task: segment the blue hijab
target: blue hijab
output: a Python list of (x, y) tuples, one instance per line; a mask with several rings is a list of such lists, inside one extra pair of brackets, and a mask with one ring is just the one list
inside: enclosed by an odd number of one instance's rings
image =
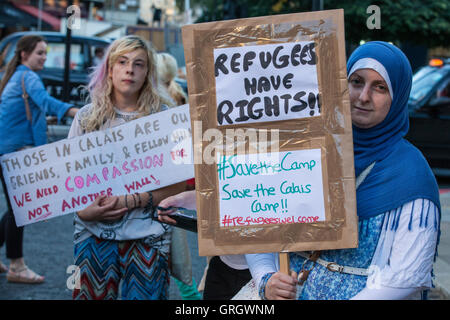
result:
[(408, 107), (407, 103), (411, 88), (412, 78), (412, 71), (408, 60), (401, 50), (391, 44), (380, 41), (374, 41), (365, 44), (357, 48), (352, 54), (347, 63), (347, 73), (358, 60), (369, 57), (376, 60), (386, 69), (391, 85), (393, 97), (391, 106), (387, 116), (380, 124), (368, 129), (363, 129), (353, 126), (355, 171), (356, 177), (372, 163), (377, 162), (357, 191), (357, 212), (360, 220), (369, 218), (398, 208), (406, 203), (420, 198), (429, 199), (440, 209), (439, 192), (436, 180), (427, 162), (420, 151), (403, 138), (409, 130)]

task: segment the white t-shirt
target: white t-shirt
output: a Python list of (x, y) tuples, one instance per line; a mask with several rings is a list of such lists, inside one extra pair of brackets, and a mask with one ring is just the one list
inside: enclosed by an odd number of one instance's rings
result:
[(246, 260), (245, 255), (224, 255), (220, 256), (220, 258), (225, 264), (234, 269), (241, 270), (248, 269), (247, 261)]
[[(74, 236), (74, 242), (78, 243), (93, 235), (101, 239), (112, 240), (132, 240), (141, 239), (147, 244), (157, 248), (161, 251), (166, 253), (169, 252), (169, 248), (171, 237), (171, 226), (152, 220), (149, 213), (144, 213), (144, 208), (139, 208), (126, 213), (122, 218), (112, 222), (99, 221), (91, 222), (81, 220), (75, 213), (74, 218), (74, 223), (75, 227)], [(137, 112), (124, 112), (115, 108), (116, 115), (115, 119), (106, 121), (101, 129), (114, 127), (125, 123), (133, 119), (137, 116)], [(71, 128), (68, 135), (68, 138), (79, 136), (84, 134), (83, 130), (80, 124), (80, 119), (85, 113), (90, 111), (90, 103), (79, 110), (74, 118)], [(162, 110), (167, 109), (167, 106), (163, 105)]]

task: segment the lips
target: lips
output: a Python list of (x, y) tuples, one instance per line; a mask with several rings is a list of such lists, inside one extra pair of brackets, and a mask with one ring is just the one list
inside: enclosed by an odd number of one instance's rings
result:
[(128, 84), (132, 84), (136, 81), (129, 79), (125, 79), (121, 81), (124, 82)]
[(353, 108), (359, 111), (364, 112), (371, 112), (372, 110), (359, 107), (355, 106), (353, 106)]

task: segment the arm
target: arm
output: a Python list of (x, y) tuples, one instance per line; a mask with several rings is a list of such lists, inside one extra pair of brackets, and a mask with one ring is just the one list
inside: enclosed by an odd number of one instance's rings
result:
[(263, 277), (268, 273), (273, 273), (277, 272), (276, 262), (275, 264), (276, 254), (274, 253), (261, 253), (259, 254), (246, 254), (245, 257), (252, 277), (255, 281), (257, 288), (259, 286)]
[[(398, 299), (407, 299), (422, 290), (431, 287), (431, 272), (436, 248), (439, 218), (438, 209), (431, 201), (423, 199), (417, 199), (403, 205), (399, 218), (397, 231), (390, 228), (383, 229), (371, 265), (373, 272), (369, 275), (366, 286), (362, 291), (352, 298), (356, 300)], [(384, 223), (390, 225), (398, 215), (392, 214), (386, 214)]]
[(382, 286), (380, 284), (379, 288), (370, 288), (366, 287), (350, 300), (402, 300), (407, 299), (411, 296), (419, 291), (419, 288), (393, 288)]
[[(279, 300), (294, 299), (296, 296), (297, 274), (292, 271), (291, 275), (287, 275), (280, 272), (277, 272), (275, 262), (276, 255), (272, 253), (267, 253), (263, 254), (249, 254), (245, 255), (252, 276), (260, 292), (263, 289), (265, 299), (274, 300)], [(264, 285), (264, 289), (260, 287)]]
[(297, 287), (297, 274), (293, 271), (291, 271), (291, 275), (287, 275), (282, 273), (278, 271), (271, 276), (268, 280), (265, 285), (265, 298), (269, 300), (292, 300), (296, 298)]
[(117, 196), (107, 198), (105, 195), (101, 195), (95, 199), (95, 200), (91, 205), (86, 208), (82, 210), (77, 212), (78, 217), (85, 221), (95, 221), (104, 220), (109, 221), (118, 219), (122, 217), (128, 210), (127, 208), (114, 209), (119, 199)]
[[(174, 207), (180, 207), (185, 208), (191, 210), (196, 210), (196, 193), (195, 189), (190, 191), (187, 191), (179, 193), (164, 199), (159, 203), (159, 206), (166, 208), (173, 206)], [(172, 224), (176, 224), (175, 220), (171, 219), (169, 215), (176, 210), (172, 210), (162, 211), (158, 210), (158, 217), (159, 221)]]
[(77, 108), (74, 108), (73, 105), (63, 102), (50, 96), (46, 90), (41, 80), (38, 75), (33, 72), (28, 72), (25, 77), (25, 87), (28, 94), (35, 104), (46, 114), (56, 115), (58, 119), (58, 123), (65, 115), (73, 116), (76, 114)]
[[(141, 193), (117, 196), (99, 199), (99, 197), (88, 207), (78, 212), (78, 216), (83, 220), (88, 221), (115, 220), (121, 218), (127, 211), (137, 208), (145, 208), (150, 200), (150, 195), (146, 192)], [(153, 199), (153, 204), (154, 206), (158, 205), (161, 200), (185, 190), (185, 182), (176, 184), (152, 191)]]
[(66, 113), (65, 116), (68, 116), (74, 118), (79, 109), (74, 107), (70, 108), (69, 108)]

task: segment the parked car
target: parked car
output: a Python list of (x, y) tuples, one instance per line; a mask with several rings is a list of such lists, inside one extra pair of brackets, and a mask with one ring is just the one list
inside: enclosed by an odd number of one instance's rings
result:
[(421, 150), (432, 168), (441, 169), (450, 174), (450, 66), (450, 59), (432, 59), (429, 66), (425, 66), (420, 69), (414, 74), (413, 79), (412, 88), (409, 100), (409, 106), (410, 128), (406, 138)]

